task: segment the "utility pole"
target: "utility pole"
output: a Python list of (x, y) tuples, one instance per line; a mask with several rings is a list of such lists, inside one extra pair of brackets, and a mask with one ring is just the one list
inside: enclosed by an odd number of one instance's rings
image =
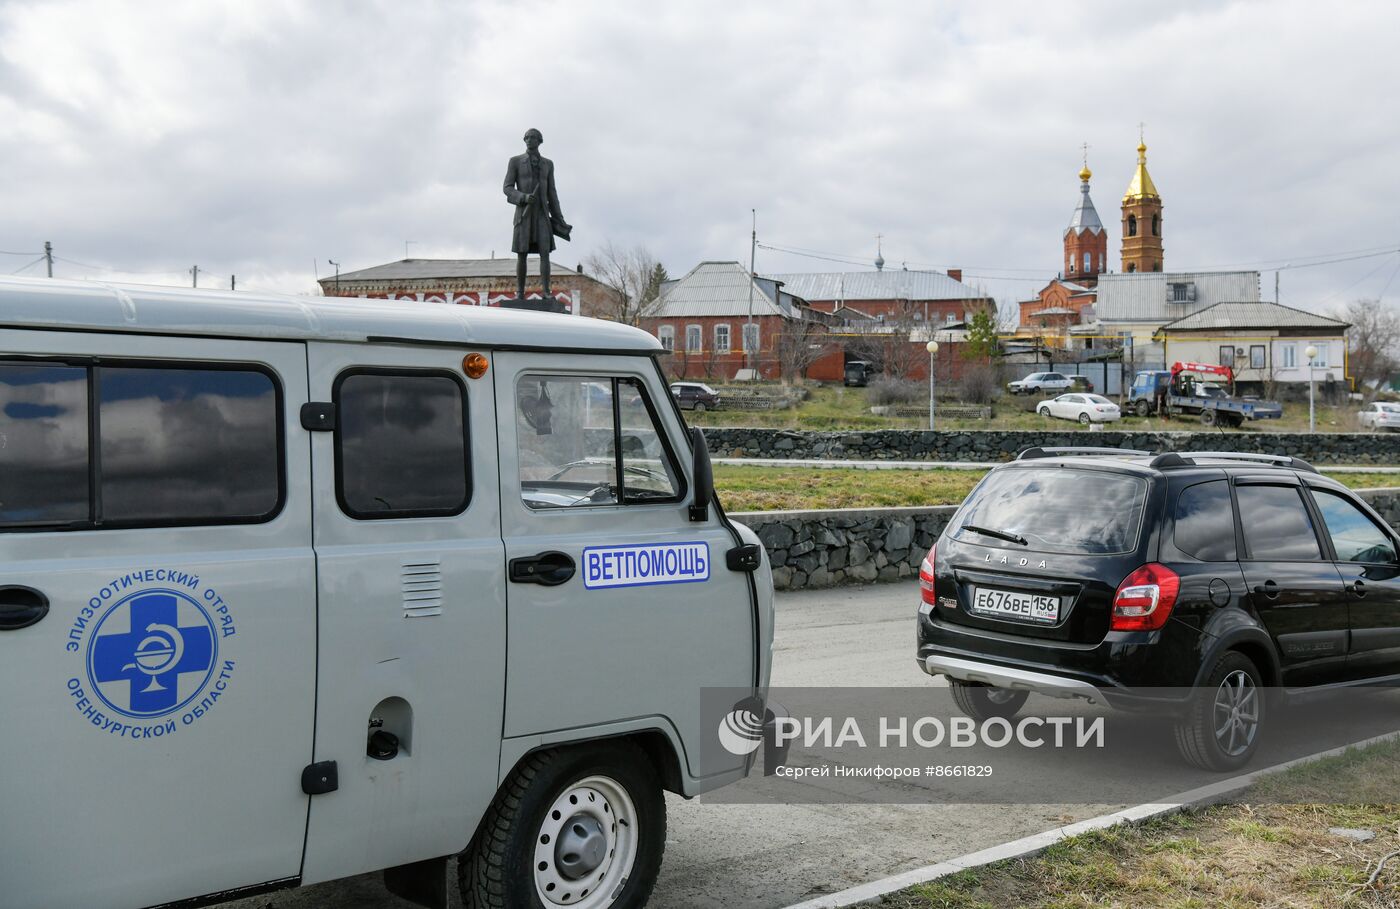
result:
[(199, 267), (197, 264), (191, 267), (190, 271), (192, 275), (192, 287), (197, 288), (198, 286), (198, 279)]
[(339, 297), (339, 273), (340, 263), (328, 259), (328, 262), (335, 267), (335, 277), (334, 281), (335, 295)]
[(236, 292), (236, 275), (230, 275), (230, 289)]
[(53, 278), (53, 249), (51, 241), (45, 241), (44, 248), (44, 253), (47, 265), (47, 277)]
[(755, 369), (756, 351), (750, 355), (749, 340), (753, 333), (753, 301), (755, 280), (754, 275), (756, 248), (756, 209), (751, 209), (752, 224), (751, 235), (751, 250), (747, 324), (745, 328), (743, 342), (745, 354), (745, 362), (749, 369)]

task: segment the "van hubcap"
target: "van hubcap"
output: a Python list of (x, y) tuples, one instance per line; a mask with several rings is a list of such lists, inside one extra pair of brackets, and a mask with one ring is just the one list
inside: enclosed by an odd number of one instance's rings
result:
[(545, 906), (564, 906), (600, 909), (611, 905), (624, 888), (636, 859), (638, 844), (636, 808), (624, 788), (610, 777), (592, 776), (575, 783), (558, 796), (548, 810), (537, 835), (534, 853), (534, 877), (537, 893)]
[(1227, 756), (1238, 756), (1250, 748), (1257, 734), (1259, 722), (1259, 695), (1253, 679), (1244, 670), (1235, 670), (1225, 677), (1217, 689), (1214, 705), (1214, 719), (1215, 737), (1220, 748)]

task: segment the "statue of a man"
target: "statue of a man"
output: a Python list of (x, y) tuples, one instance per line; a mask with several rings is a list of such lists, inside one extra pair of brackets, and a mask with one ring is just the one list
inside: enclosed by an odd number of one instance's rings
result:
[(555, 247), (554, 236), (570, 239), (571, 226), (565, 222), (561, 212), (555, 184), (553, 162), (538, 153), (543, 134), (531, 127), (523, 136), (527, 152), (510, 159), (503, 187), (507, 199), (515, 208), (512, 249), (517, 255), (517, 299), (524, 300), (528, 253), (539, 254), (544, 297), (551, 303), (549, 257)]

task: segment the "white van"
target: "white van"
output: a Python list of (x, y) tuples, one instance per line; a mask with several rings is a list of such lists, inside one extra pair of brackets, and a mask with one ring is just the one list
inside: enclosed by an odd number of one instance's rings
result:
[(719, 509), (702, 437), (686, 429), (655, 358), (660, 344), (641, 330), (592, 319), (493, 309), (9, 279), (0, 282), (0, 711), (10, 748), (0, 783), (0, 903), (7, 907), (137, 907), (199, 904), (383, 869), (389, 889), (425, 906), (445, 905), (447, 859), (461, 852), (459, 881), (466, 906), (642, 906), (654, 885), (665, 841), (664, 790), (692, 796), (742, 778), (752, 760), (701, 747), (700, 688), (767, 689), (772, 631), (771, 571), (755, 536)]

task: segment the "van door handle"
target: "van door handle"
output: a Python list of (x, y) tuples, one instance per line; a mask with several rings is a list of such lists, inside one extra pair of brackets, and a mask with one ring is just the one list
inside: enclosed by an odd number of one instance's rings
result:
[(534, 583), (546, 586), (556, 586), (564, 583), (572, 578), (576, 570), (575, 562), (568, 554), (557, 551), (549, 551), (529, 557), (524, 557), (510, 560), (508, 574), (510, 581), (520, 583)]
[(0, 586), (0, 631), (22, 629), (38, 622), (47, 615), (49, 608), (48, 598), (41, 592), (32, 588), (21, 586)]
[(1253, 588), (1255, 593), (1264, 596), (1269, 599), (1277, 599), (1280, 592), (1279, 586), (1271, 579), (1266, 581), (1263, 585), (1257, 585)]

